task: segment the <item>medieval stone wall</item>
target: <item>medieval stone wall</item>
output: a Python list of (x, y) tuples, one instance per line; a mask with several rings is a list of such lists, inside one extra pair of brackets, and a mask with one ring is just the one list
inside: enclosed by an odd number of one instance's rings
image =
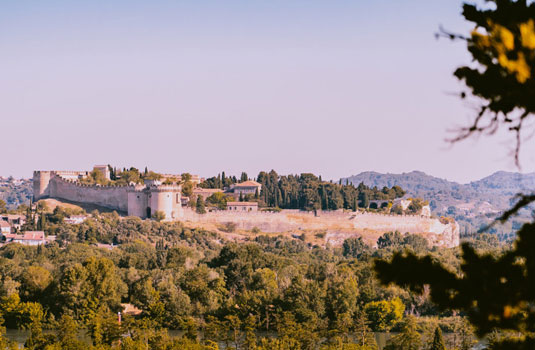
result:
[(133, 186), (110, 186), (84, 185), (75, 181), (67, 180), (52, 172), (47, 190), (47, 197), (62, 199), (69, 201), (92, 204), (112, 209), (126, 213), (128, 210), (128, 190)]
[(313, 212), (307, 212), (296, 210), (283, 210), (279, 213), (273, 212), (246, 212), (221, 211), (198, 214), (190, 209), (184, 209), (183, 221), (200, 223), (223, 224), (229, 222), (235, 223), (239, 229), (250, 230), (256, 227), (264, 232), (285, 232), (299, 230), (325, 230), (334, 232), (341, 237), (353, 235), (358, 232), (366, 232), (373, 231), (381, 233), (398, 230), (402, 233), (423, 234), (432, 244), (450, 247), (459, 245), (459, 227), (457, 223), (443, 224), (440, 220), (419, 215), (390, 215), (375, 213), (347, 212), (339, 211), (319, 211), (316, 216)]

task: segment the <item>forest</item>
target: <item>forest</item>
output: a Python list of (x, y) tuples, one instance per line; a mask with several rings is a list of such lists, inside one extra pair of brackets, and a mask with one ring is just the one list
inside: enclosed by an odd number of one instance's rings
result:
[[(279, 175), (275, 170), (269, 172), (261, 171), (255, 179), (263, 187), (259, 193), (244, 199), (251, 200), (258, 200), (262, 206), (285, 209), (291, 209), (312, 210), (316, 209), (327, 210), (350, 209), (355, 210), (359, 207), (368, 207), (370, 200), (391, 200), (402, 197), (406, 192), (398, 186), (379, 188), (375, 187), (371, 188), (361, 183), (357, 187), (349, 183), (323, 181), (321, 177), (308, 173), (297, 175)], [(223, 172), (217, 176), (206, 179), (200, 186), (206, 188), (226, 188), (235, 183), (248, 180), (248, 174), (243, 172), (238, 180), (235, 176), (228, 177)]]
[[(93, 349), (215, 349), (225, 346), (229, 349), (378, 349), (373, 332), (393, 332), (388, 345), (390, 349), (400, 349), (405, 336), (419, 332), (424, 335), (421, 345), (432, 342), (437, 331), (455, 335), (444, 338), (450, 348), (461, 349), (475, 341), (472, 330), (458, 313), (438, 311), (427, 295), (418, 295), (403, 288), (381, 285), (373, 272), (373, 259), (391, 257), (395, 250), (404, 250), (429, 255), (457, 272), (460, 264), (458, 249), (430, 248), (423, 237), (390, 232), (380, 237), (374, 249), (360, 238), (347, 239), (341, 247), (322, 247), (291, 238), (256, 233), (246, 242), (237, 243), (224, 240), (215, 233), (186, 227), (180, 223), (163, 223), (131, 217), (123, 218), (114, 213), (94, 213), (92, 217), (77, 226), (56, 222), (57, 241), (46, 246), (26, 246), (10, 244), (0, 247), (0, 312), (4, 327), (31, 330), (25, 349), (84, 349), (90, 346), (79, 339), (80, 332), (89, 335)], [(478, 249), (497, 253), (505, 249), (493, 236), (484, 235), (471, 243)], [(120, 326), (117, 321), (117, 314), (127, 302), (143, 312), (136, 316), (124, 315)], [(169, 337), (167, 329), (184, 331), (182, 337)], [(97, 243), (108, 243), (107, 247), (98, 247)], [(55, 334), (47, 333), (45, 329), (55, 329)]]

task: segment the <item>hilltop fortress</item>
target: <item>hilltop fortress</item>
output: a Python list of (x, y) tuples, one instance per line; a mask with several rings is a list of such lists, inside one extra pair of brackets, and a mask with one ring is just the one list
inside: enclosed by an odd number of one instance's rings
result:
[[(76, 203), (91, 204), (111, 209), (128, 215), (143, 218), (149, 218), (157, 212), (162, 212), (167, 220), (176, 220), (182, 217), (181, 190), (180, 185), (164, 185), (157, 181), (146, 181), (144, 185), (136, 184), (121, 186), (85, 185), (78, 181), (90, 174), (86, 171), (34, 171), (33, 178), (33, 195), (34, 201), (46, 198), (52, 198), (61, 199)], [(109, 175), (103, 167), (95, 167), (95, 170), (102, 171), (109, 180)]]
[[(283, 210), (279, 212), (219, 210), (198, 214), (193, 210), (182, 206), (181, 186), (174, 184), (164, 184), (156, 180), (145, 180), (145, 184), (132, 184), (121, 186), (86, 185), (79, 181), (89, 176), (90, 172), (86, 171), (35, 171), (33, 175), (33, 185), (34, 201), (47, 198), (53, 198), (81, 204), (90, 204), (118, 211), (123, 215), (136, 216), (144, 219), (153, 217), (158, 212), (163, 213), (166, 221), (178, 220), (202, 226), (217, 227), (233, 222), (238, 229), (245, 230), (259, 229), (264, 232), (301, 232), (305, 231), (324, 232), (324, 243), (339, 245), (348, 237), (361, 236), (373, 244), (382, 233), (398, 230), (402, 233), (421, 234), (433, 245), (452, 247), (459, 245), (459, 226), (454, 220), (444, 220), (430, 217), (430, 210), (425, 207), (420, 215), (402, 215), (375, 213), (358, 211), (354, 212), (341, 210), (308, 212), (297, 210)], [(93, 169), (99, 171), (109, 180), (109, 174), (106, 166), (97, 166)]]

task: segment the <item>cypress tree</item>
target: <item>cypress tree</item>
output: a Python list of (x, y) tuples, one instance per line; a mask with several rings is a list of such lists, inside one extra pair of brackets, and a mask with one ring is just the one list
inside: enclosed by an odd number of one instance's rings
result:
[(442, 333), (441, 329), (437, 326), (435, 330), (434, 335), (433, 341), (430, 345), (429, 349), (432, 350), (446, 350)]
[(202, 214), (206, 213), (204, 200), (202, 196), (200, 195), (198, 195), (196, 203), (196, 211), (198, 214)]
[(37, 226), (37, 230), (42, 231), (44, 231), (46, 228), (46, 217), (44, 213), (41, 213), (41, 214), (38, 220)]

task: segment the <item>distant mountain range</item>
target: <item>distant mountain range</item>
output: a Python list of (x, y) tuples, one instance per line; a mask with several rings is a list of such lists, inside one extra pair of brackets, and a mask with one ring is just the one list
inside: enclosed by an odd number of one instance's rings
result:
[[(413, 171), (408, 173), (397, 174), (370, 172), (365, 172), (342, 179), (342, 183), (348, 182), (357, 185), (362, 182), (368, 186), (387, 187), (398, 185), (407, 191), (407, 196), (423, 198), (429, 200), (434, 215), (442, 215), (453, 216), (462, 224), (467, 224), (466, 231), (473, 231), (483, 227), (500, 213), (509, 208), (515, 201), (516, 193), (531, 193), (535, 191), (535, 173), (524, 174), (511, 172), (499, 171), (485, 178), (465, 184), (450, 181), (429, 175), (419, 171)], [(511, 229), (515, 229), (531, 215), (531, 210), (524, 210), (511, 224)], [(510, 228), (504, 228), (501, 233), (507, 233)]]

